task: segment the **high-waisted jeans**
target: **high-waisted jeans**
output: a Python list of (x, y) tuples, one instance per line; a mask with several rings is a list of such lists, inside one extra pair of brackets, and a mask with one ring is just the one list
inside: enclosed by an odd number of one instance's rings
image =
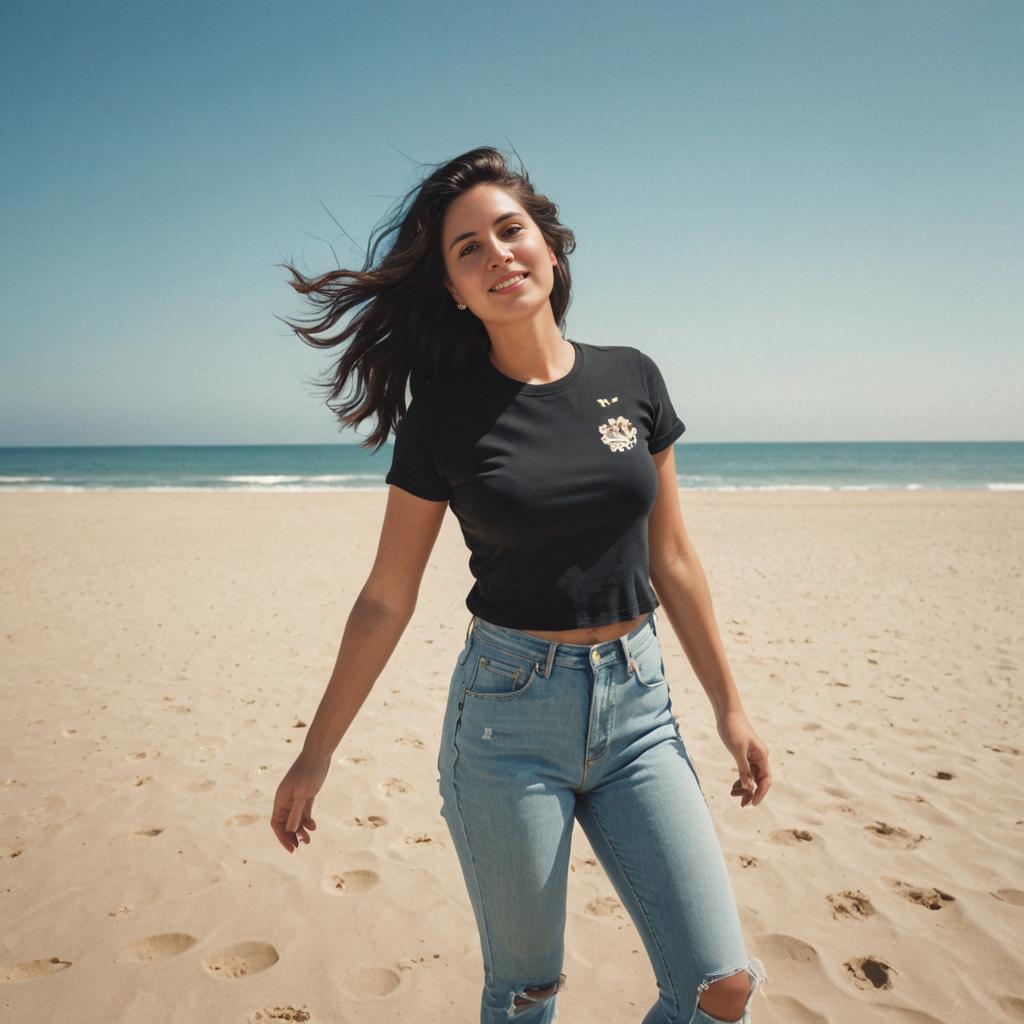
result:
[(556, 1018), (557, 991), (562, 988), (568, 868), (574, 819), (578, 820), (640, 934), (657, 979), (658, 997), (641, 1024), (719, 1024), (698, 1006), (699, 995), (714, 981), (747, 970), (750, 990), (740, 1021), (749, 1022), (753, 994), (765, 979), (763, 963), (747, 955), (727, 868), (701, 787), (672, 710), (654, 611), (628, 635), (593, 646), (552, 642), (473, 617), (451, 679), (438, 760), (442, 809), (462, 868), (480, 936), (484, 972), (480, 1024), (497, 1024), (513, 1017), (522, 1024), (548, 1024)]

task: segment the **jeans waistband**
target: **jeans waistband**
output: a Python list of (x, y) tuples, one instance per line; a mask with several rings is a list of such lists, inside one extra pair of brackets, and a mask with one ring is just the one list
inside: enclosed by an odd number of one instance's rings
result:
[(620, 660), (628, 663), (656, 641), (657, 625), (656, 613), (652, 610), (643, 622), (626, 635), (594, 645), (578, 644), (545, 640), (523, 631), (490, 623), (474, 615), (467, 628), (466, 643), (470, 642), (471, 635), (478, 635), (483, 642), (492, 644), (509, 653), (526, 657), (538, 663), (543, 675), (548, 676), (554, 663), (567, 667), (581, 667), (588, 664), (605, 664)]

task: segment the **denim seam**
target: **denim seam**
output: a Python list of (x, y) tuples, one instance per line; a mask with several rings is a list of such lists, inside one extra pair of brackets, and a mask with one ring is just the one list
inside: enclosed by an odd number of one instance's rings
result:
[[(599, 752), (593, 756), (588, 756), (585, 758), (586, 766), (589, 766), (601, 759), (607, 751), (609, 744), (614, 733), (616, 703), (615, 700), (615, 685), (611, 685), (608, 689), (608, 720), (605, 732), (605, 741)], [(588, 727), (588, 741), (589, 739), (589, 725)]]
[[(534, 662), (525, 684), (512, 691), (490, 693), (483, 691), (477, 691), (467, 687), (464, 692), (468, 696), (478, 699), (483, 699), (495, 701), (510, 701), (524, 698), (532, 688), (536, 678), (541, 678), (539, 671), (539, 664)], [(474, 682), (478, 676), (474, 675)]]
[(460, 754), (456, 740), (461, 723), (462, 715), (461, 704), (465, 696), (464, 690), (458, 716), (454, 725), (451, 742), (455, 753), (451, 769), (452, 775), (451, 784), (458, 817), (458, 824), (470, 857), (473, 875), (473, 883), (480, 906), (480, 914), (484, 924), (482, 939), (486, 949), (485, 968), (488, 984), (493, 980), (491, 965), (493, 961), (489, 937), (489, 928), (486, 916), (486, 910), (476, 865), (476, 859), (465, 828), (464, 818), (459, 799), (456, 769)]
[(669, 970), (665, 955), (660, 943), (655, 929), (644, 904), (625, 868), (601, 820), (594, 803), (590, 802), (590, 809), (596, 823), (608, 847), (645, 918), (651, 938), (657, 948), (662, 964), (664, 975), (671, 989), (677, 1016), (680, 1005), (679, 995), (676, 991), (671, 971)]
[(510, 649), (503, 646), (499, 642), (490, 640), (483, 632), (478, 634), (481, 646), (501, 653), (511, 658), (524, 661), (529, 661), (532, 665), (536, 660), (532, 655), (521, 650)]
[(671, 698), (670, 696), (668, 707), (676, 737), (680, 747), (680, 751), (690, 770), (693, 775), (706, 806), (711, 807), (708, 803), (707, 796), (703, 789), (699, 774), (687, 750), (685, 742), (682, 736), (679, 721), (672, 709)]

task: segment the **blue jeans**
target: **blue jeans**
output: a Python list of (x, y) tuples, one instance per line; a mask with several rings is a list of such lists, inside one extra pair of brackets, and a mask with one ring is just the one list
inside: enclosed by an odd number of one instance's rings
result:
[(557, 992), (562, 987), (567, 884), (573, 822), (577, 819), (638, 930), (655, 973), (659, 995), (641, 1024), (720, 1024), (697, 1005), (700, 994), (711, 983), (746, 969), (750, 977), (750, 990), (740, 1021), (749, 1022), (753, 994), (766, 977), (761, 961), (748, 958), (727, 870), (703, 792), (672, 712), (655, 613), (628, 635), (593, 646), (552, 642), (473, 617), (451, 680), (438, 759), (442, 808), (461, 865), (480, 936), (484, 972), (480, 1024), (498, 1024), (514, 1017), (522, 1024), (548, 1024), (555, 1019)]

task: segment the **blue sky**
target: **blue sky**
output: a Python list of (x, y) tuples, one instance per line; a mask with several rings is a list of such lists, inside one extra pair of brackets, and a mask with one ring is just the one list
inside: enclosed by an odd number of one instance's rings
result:
[[(309, 383), (333, 358), (303, 346), (278, 319), (306, 313), (276, 262), (287, 258), (311, 273), (334, 266), (328, 238), (345, 266), (360, 267), (371, 228), (431, 164), (482, 144), (517, 149), (538, 189), (552, 197), (577, 237), (568, 336), (595, 344), (633, 344), (656, 358), (693, 441), (1024, 440), (1024, 72), (1024, 5), (1019, 3), (873, 2), (588, 3), (154, 4), (142, 3), (6, 4), (0, 17), (0, 209), (6, 258), (0, 288), (0, 445), (326, 442), (349, 439)], [(337, 230), (325, 207), (360, 244), (355, 247)]]

